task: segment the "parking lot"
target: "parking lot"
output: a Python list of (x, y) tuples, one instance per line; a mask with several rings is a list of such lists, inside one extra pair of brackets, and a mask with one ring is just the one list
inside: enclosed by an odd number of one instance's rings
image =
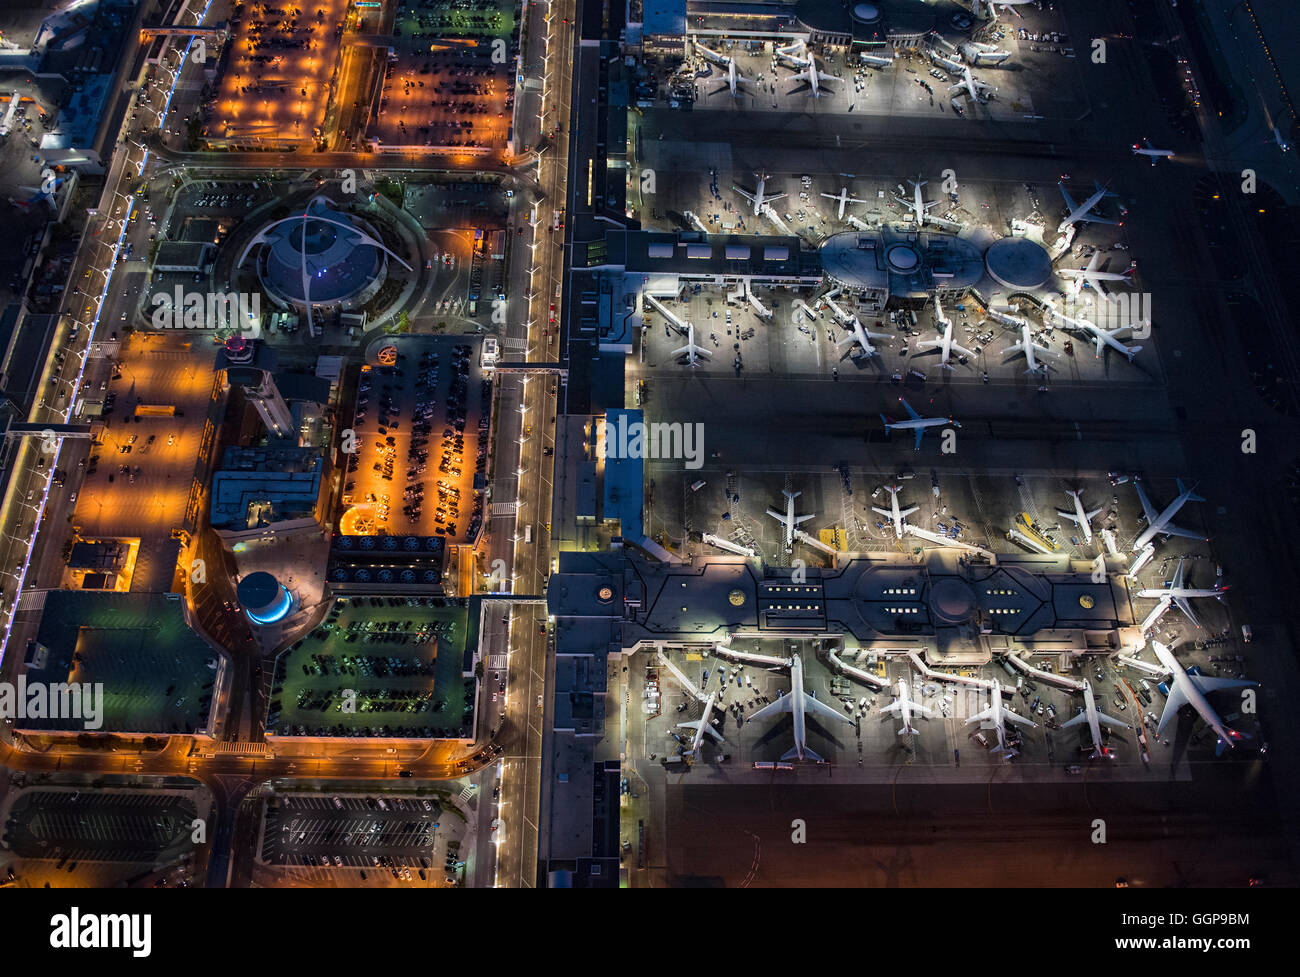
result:
[(391, 40), (394, 54), (390, 56), (378, 112), (368, 128), (368, 135), (384, 145), (415, 146), (451, 146), (497, 149), (505, 146), (513, 108), (513, 7), (493, 0), (452, 0), (448, 2), (402, 3)]
[(473, 709), (474, 682), (463, 679), (463, 658), (469, 622), (465, 606), (433, 606), (432, 598), (338, 598), (321, 624), (278, 657), (267, 723), (268, 733), (281, 735), (356, 736), (441, 738), (466, 736)]
[(321, 876), (347, 880), (347, 884), (453, 886), (464, 880), (465, 856), (460, 849), (469, 829), (465, 812), (458, 806), (459, 795), (441, 791), (428, 797), (370, 796), (342, 793), (325, 796), (283, 795), (270, 798), (264, 805), (261, 844), (257, 860), (263, 865), (285, 869), (284, 879), (311, 883)]
[(233, 26), (232, 55), (228, 58), (214, 98), (207, 111), (204, 134), (214, 145), (265, 148), (322, 144), (327, 104), (338, 67), (339, 53), (348, 4), (342, 0), (323, 0), (305, 10), (266, 2), (248, 2)]
[(393, 363), (364, 367), (359, 384), (353, 425), (358, 449), (349, 459), (339, 531), (348, 535), (394, 534), (445, 537), (450, 543), (472, 539), (481, 527), (483, 494), (474, 491), (474, 475), (486, 471), (486, 428), (491, 405), (491, 385), (478, 368), (477, 343), (458, 342), (456, 337), (407, 336), (384, 345), (393, 352)]
[(195, 849), (191, 837), (195, 818), (209, 816), (206, 791), (153, 793), (131, 790), (92, 790), (73, 787), (37, 788), (20, 791), (8, 801), (5, 847), (21, 859), (38, 859), (56, 862), (58, 868), (74, 871), (76, 861), (151, 864), (174, 861)]

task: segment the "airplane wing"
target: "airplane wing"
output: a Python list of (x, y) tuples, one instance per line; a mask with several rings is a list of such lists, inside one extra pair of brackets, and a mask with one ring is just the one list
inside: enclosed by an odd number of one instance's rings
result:
[[(725, 743), (725, 741), (710, 722), (704, 725), (704, 732), (710, 735), (717, 742)], [(678, 726), (689, 729), (693, 731), (699, 731), (703, 720), (700, 721), (686, 722), (679, 723)]]
[(900, 510), (900, 517), (905, 517), (919, 510), (919, 506), (913, 506), (906, 509)]
[(942, 347), (942, 339), (918, 339), (913, 344), (913, 348), (919, 350), (929, 350)]
[(815, 518), (815, 514), (804, 515), (796, 516), (794, 521), (796, 525), (797, 525), (812, 519)]
[(883, 715), (892, 714), (901, 710), (902, 704), (902, 700), (897, 700), (889, 705), (881, 708), (879, 712)]
[(1155, 510), (1141, 485), (1141, 482), (1135, 479), (1133, 483), (1137, 492), (1141, 504), (1149, 526), (1160, 514)]
[(956, 352), (969, 358), (974, 358), (977, 354), (965, 348), (953, 343), (951, 349)]
[(1060, 725), (1062, 729), (1073, 727), (1085, 723), (1087, 719), (1087, 714), (1086, 710), (1081, 710), (1076, 716)]
[(1185, 557), (1180, 558), (1171, 582), (1171, 589), (1177, 589), (1184, 588), (1185, 584)]
[(932, 719), (936, 718), (936, 713), (931, 709), (918, 703), (912, 702), (912, 708), (913, 712), (927, 719)]
[(851, 720), (847, 716), (824, 703), (806, 692), (804, 704), (806, 712), (817, 716), (825, 721), (832, 722), (838, 721), (851, 724)]
[(1100, 507), (1098, 508), (1086, 513), (1086, 518), (1090, 521), (1104, 510)]
[(1187, 705), (1188, 701), (1182, 690), (1180, 683), (1176, 679), (1170, 686), (1165, 706), (1156, 730), (1156, 735), (1158, 739), (1170, 721), (1183, 706)]
[(1058, 183), (1058, 186), (1062, 194), (1068, 209), (1072, 212), (1077, 208), (1077, 204), (1062, 184)]
[(732, 189), (746, 199), (751, 201), (755, 201), (756, 195), (745, 190), (738, 186), (733, 186)]
[(1183, 537), (1200, 541), (1204, 541), (1206, 537), (1201, 533), (1183, 528), (1167, 523), (1160, 531), (1161, 534)]
[(966, 721), (966, 725), (992, 718), (993, 712), (993, 708), (991, 704), (990, 706), (980, 712), (969, 717)]
[(1194, 675), (1187, 675), (1188, 679), (1203, 693), (1207, 693), (1229, 689), (1258, 686), (1257, 682), (1246, 680), (1228, 679)]
[[(1067, 519), (1077, 524), (1082, 525), (1082, 522), (1076, 513), (1058, 509), (1056, 511), (1059, 517)], [(1092, 515), (1089, 515), (1089, 519), (1091, 519)]]
[(1018, 723), (1032, 727), (1037, 727), (1036, 723), (1019, 715), (1005, 706), (1002, 711), (1006, 718)]
[(1083, 219), (1089, 222), (1118, 226), (1122, 222), (1097, 215), (1093, 211), (1089, 211)]
[(920, 415), (911, 407), (909, 403), (902, 399), (901, 401), (909, 416), (913, 420), (917, 420), (921, 419)]
[(1099, 711), (1098, 710), (1097, 716), (1100, 723), (1115, 728), (1130, 729), (1131, 727), (1126, 723)]
[(872, 511), (887, 518), (892, 519), (893, 514), (891, 510), (878, 507), (872, 506)]
[(1018, 343), (1003, 350), (1000, 355), (1004, 357), (1013, 354), (1018, 354), (1024, 351), (1024, 345)]
[(785, 519), (785, 513), (779, 513), (769, 508), (766, 511), (767, 514), (777, 520), (783, 523)]
[(915, 445), (914, 443), (915, 450), (919, 450), (921, 448), (924, 431), (924, 427), (918, 427), (914, 429), (915, 439)]
[(746, 718), (750, 721), (761, 720), (784, 713), (792, 711), (792, 696), (787, 693)]
[(1179, 597), (1174, 597), (1172, 600), (1173, 604), (1180, 610), (1193, 626), (1200, 628), (1201, 624), (1191, 608), (1190, 602), (1187, 598)]

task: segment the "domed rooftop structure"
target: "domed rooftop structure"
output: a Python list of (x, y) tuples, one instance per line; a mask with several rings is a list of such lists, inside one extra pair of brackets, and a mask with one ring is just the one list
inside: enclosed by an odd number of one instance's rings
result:
[(388, 260), (393, 258), (409, 270), (411, 266), (383, 245), (376, 230), (362, 217), (339, 208), (324, 196), (314, 196), (298, 214), (267, 224), (248, 245), (240, 259), (240, 265), (256, 250), (258, 278), (266, 292), (281, 303), (303, 306), (320, 305), (360, 306), (376, 294), (387, 276)]
[(968, 621), (973, 615), (976, 605), (976, 599), (973, 589), (960, 577), (950, 576), (937, 579), (931, 589), (931, 611), (936, 621), (943, 624), (956, 625)]

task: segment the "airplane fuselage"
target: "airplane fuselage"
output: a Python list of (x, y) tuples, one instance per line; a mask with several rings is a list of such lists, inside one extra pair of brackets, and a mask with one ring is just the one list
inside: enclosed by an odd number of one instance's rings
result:
[(1194, 493), (1190, 489), (1181, 494), (1162, 511), (1138, 537), (1133, 546), (1133, 552), (1139, 552), (1146, 544), (1154, 539), (1173, 518)]

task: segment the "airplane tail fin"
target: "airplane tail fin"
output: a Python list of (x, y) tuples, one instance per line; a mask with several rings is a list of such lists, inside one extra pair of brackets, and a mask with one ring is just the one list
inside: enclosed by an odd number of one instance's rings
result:
[[(820, 763), (825, 762), (823, 758), (805, 745), (804, 752), (804, 758)], [(780, 759), (783, 762), (788, 762), (794, 760), (799, 759), (798, 748), (795, 747), (783, 754)]]
[[(1226, 748), (1229, 744), (1222, 738), (1218, 738), (1216, 745), (1216, 757), (1221, 756)], [(1229, 730), (1233, 735), (1233, 740), (1244, 740), (1253, 738), (1250, 734), (1238, 732), (1234, 730)]]
[(1178, 489), (1180, 494), (1188, 493), (1188, 501), (1201, 502), (1205, 502), (1204, 498), (1199, 496), (1193, 491), (1187, 488), (1183, 483), (1181, 479), (1177, 480)]
[(1130, 362), (1132, 362), (1137, 353), (1141, 351), (1142, 346), (1135, 346), (1133, 347), (1129, 347), (1127, 351), (1127, 355)]

